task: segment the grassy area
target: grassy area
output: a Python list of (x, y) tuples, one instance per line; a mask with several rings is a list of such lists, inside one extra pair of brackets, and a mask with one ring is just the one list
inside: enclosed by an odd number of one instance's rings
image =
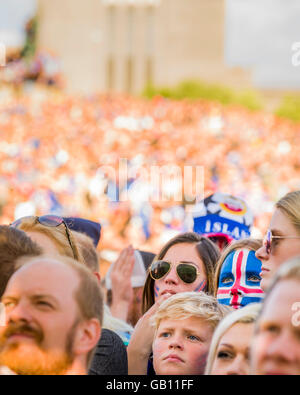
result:
[(300, 95), (288, 95), (283, 99), (281, 104), (279, 108), (277, 109), (276, 114), (276, 115), (280, 117), (289, 119), (295, 122), (300, 122)]
[(193, 99), (202, 99), (219, 102), (224, 105), (240, 105), (254, 111), (262, 109), (264, 108), (257, 93), (253, 91), (249, 91), (237, 92), (228, 87), (216, 84), (209, 84), (198, 81), (185, 81), (174, 87), (164, 87), (156, 88), (152, 86), (148, 86), (143, 93), (144, 97), (151, 98), (157, 95), (160, 95), (167, 98), (179, 100), (184, 98)]
[[(249, 90), (247, 91), (238, 92), (228, 87), (216, 84), (210, 84), (199, 81), (185, 81), (174, 87), (157, 87), (149, 86), (144, 90), (143, 95), (144, 97), (151, 98), (158, 95), (171, 99), (180, 100), (185, 98), (190, 99), (201, 99), (218, 102), (224, 105), (239, 105), (252, 111), (264, 110), (264, 105), (263, 101), (260, 97), (258, 92)], [(279, 108), (274, 112), (277, 116), (297, 122), (300, 122), (300, 95), (290, 95), (283, 98)]]

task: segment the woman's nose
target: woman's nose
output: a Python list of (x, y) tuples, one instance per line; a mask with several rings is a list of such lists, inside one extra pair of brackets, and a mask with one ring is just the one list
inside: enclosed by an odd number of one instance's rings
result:
[(172, 266), (168, 274), (165, 277), (164, 282), (168, 284), (177, 284), (178, 282), (178, 278), (176, 270), (176, 267)]
[(241, 356), (237, 356), (228, 368), (227, 373), (227, 375), (245, 375), (249, 374), (249, 364), (247, 360), (243, 357)]
[(266, 248), (267, 247), (263, 246), (257, 250), (255, 254), (256, 258), (262, 261), (265, 261), (269, 259), (269, 255), (266, 250)]

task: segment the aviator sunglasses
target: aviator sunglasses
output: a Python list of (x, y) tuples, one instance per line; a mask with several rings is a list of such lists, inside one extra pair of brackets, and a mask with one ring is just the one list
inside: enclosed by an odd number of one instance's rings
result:
[(28, 219), (34, 219), (39, 223), (42, 225), (49, 227), (57, 227), (63, 224), (65, 228), (68, 241), (72, 250), (73, 254), (75, 260), (78, 260), (78, 255), (75, 248), (71, 238), (70, 231), (67, 225), (63, 219), (61, 217), (53, 215), (44, 215), (42, 216), (29, 216), (23, 217), (17, 220), (10, 224), (10, 226), (17, 228), (18, 228), (21, 223), (25, 220)]
[[(176, 271), (179, 278), (184, 282), (189, 284), (194, 282), (201, 273), (197, 271), (197, 268), (193, 264), (184, 262), (179, 262), (176, 267)], [(150, 268), (150, 277), (154, 280), (158, 280), (164, 277), (170, 272), (171, 268), (171, 263), (167, 261), (162, 260), (158, 260), (153, 262)]]
[(263, 243), (266, 249), (266, 253), (269, 254), (271, 253), (272, 249), (272, 243), (274, 239), (300, 239), (300, 237), (294, 236), (275, 236), (273, 235), (271, 230), (268, 230), (264, 238)]

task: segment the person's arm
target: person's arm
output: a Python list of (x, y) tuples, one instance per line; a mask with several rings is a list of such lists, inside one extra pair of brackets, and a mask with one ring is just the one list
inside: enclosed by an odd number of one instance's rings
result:
[(149, 321), (152, 315), (148, 312), (142, 316), (136, 325), (127, 348), (128, 360), (128, 375), (146, 375), (147, 373), (148, 360), (152, 350), (152, 346), (155, 329), (151, 326)]
[(135, 262), (134, 250), (132, 246), (129, 246), (122, 251), (119, 257), (115, 263), (112, 271), (110, 276), (111, 278), (112, 290), (112, 302), (110, 308), (111, 313), (114, 317), (118, 318), (127, 322), (128, 314), (131, 305), (133, 300), (133, 290), (131, 282), (131, 278), (133, 269)]
[(147, 373), (148, 361), (152, 351), (152, 344), (154, 339), (155, 331), (155, 327), (151, 323), (151, 319), (158, 309), (160, 304), (170, 296), (165, 294), (160, 300), (153, 305), (140, 319), (136, 325), (133, 333), (131, 337), (130, 342), (127, 348), (128, 360), (128, 375), (146, 375)]

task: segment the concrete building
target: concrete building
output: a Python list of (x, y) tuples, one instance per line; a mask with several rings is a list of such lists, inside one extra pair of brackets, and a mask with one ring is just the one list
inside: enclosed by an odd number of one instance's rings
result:
[(224, 63), (224, 40), (225, 0), (50, 0), (39, 0), (39, 30), (38, 47), (51, 49), (61, 57), (63, 70), (66, 77), (68, 91), (74, 93), (82, 93), (110, 91), (136, 93), (140, 93), (150, 81), (155, 85), (173, 85), (185, 79), (198, 79), (226, 84), (238, 88), (247, 88), (252, 86), (251, 73), (240, 68), (228, 68)]

